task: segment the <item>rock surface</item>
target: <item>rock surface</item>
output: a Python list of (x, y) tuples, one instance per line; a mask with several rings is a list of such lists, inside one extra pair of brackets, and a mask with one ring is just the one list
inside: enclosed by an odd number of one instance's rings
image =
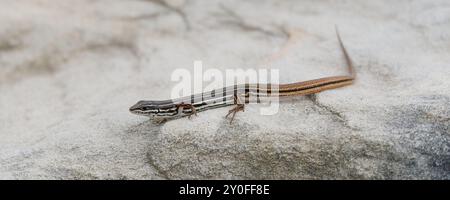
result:
[[(448, 0), (426, 1), (274, 1), (125, 0), (69, 1), (45, 0), (27, 1), (1, 0), (0, 21), (0, 179), (234, 179), (450, 179), (450, 4)], [(261, 117), (258, 105), (248, 105), (244, 113), (239, 113), (231, 126), (224, 117), (228, 108), (207, 111), (191, 119), (180, 119), (158, 125), (128, 113), (128, 107), (140, 99), (167, 99), (170, 95), (170, 88), (177, 83), (170, 81), (170, 74), (177, 68), (192, 68), (194, 60), (202, 60), (205, 68), (279, 68), (284, 83), (346, 73), (342, 67), (344, 63), (334, 33), (334, 24), (339, 26), (342, 37), (356, 65), (358, 78), (354, 85), (310, 96), (292, 98), (281, 104), (279, 114)]]

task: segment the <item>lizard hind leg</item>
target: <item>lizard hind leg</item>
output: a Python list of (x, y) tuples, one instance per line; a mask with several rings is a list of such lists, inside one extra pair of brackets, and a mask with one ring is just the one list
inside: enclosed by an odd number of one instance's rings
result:
[(245, 104), (244, 104), (241, 102), (239, 97), (235, 95), (234, 97), (235, 101), (235, 104), (236, 106), (230, 110), (229, 111), (227, 115), (226, 114), (225, 118), (228, 118), (229, 114), (230, 116), (231, 114), (230, 125), (234, 119), (235, 116), (237, 112), (241, 111), (244, 112)]

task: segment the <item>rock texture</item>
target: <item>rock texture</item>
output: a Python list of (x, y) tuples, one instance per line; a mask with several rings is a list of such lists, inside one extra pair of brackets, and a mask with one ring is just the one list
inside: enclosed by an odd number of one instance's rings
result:
[[(450, 179), (450, 4), (447, 0), (427, 1), (276, 1), (125, 0), (69, 1), (45, 0), (27, 1), (1, 0), (0, 21), (0, 179), (302, 179)], [(358, 76), (355, 85), (310, 96), (293, 98), (282, 103), (278, 115), (261, 116), (257, 105), (247, 105), (245, 113), (239, 113), (231, 126), (224, 117), (228, 108), (207, 111), (192, 119), (181, 119), (158, 125), (128, 113), (128, 107), (140, 99), (164, 99), (170, 97), (170, 88), (177, 83), (170, 81), (170, 74), (177, 68), (192, 69), (194, 60), (203, 60), (204, 68), (279, 68), (283, 83), (346, 73), (342, 67), (344, 63), (334, 33), (334, 24), (339, 26), (342, 37), (356, 65)]]

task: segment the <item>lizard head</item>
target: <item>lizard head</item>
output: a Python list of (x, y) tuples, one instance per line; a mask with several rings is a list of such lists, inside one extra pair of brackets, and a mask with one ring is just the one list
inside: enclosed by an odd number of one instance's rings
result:
[(134, 114), (150, 117), (152, 118), (159, 117), (167, 118), (176, 116), (179, 112), (178, 106), (177, 105), (172, 103), (172, 101), (168, 100), (166, 101), (139, 101), (134, 105), (129, 108), (129, 111)]

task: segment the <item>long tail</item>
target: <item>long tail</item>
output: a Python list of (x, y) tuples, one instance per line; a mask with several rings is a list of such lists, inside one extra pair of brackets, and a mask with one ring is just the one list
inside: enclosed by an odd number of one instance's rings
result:
[(339, 42), (341, 49), (343, 52), (350, 75), (353, 79), (356, 79), (356, 74), (354, 68), (353, 63), (343, 43), (338, 30), (337, 26), (335, 25), (336, 34), (339, 41)]

